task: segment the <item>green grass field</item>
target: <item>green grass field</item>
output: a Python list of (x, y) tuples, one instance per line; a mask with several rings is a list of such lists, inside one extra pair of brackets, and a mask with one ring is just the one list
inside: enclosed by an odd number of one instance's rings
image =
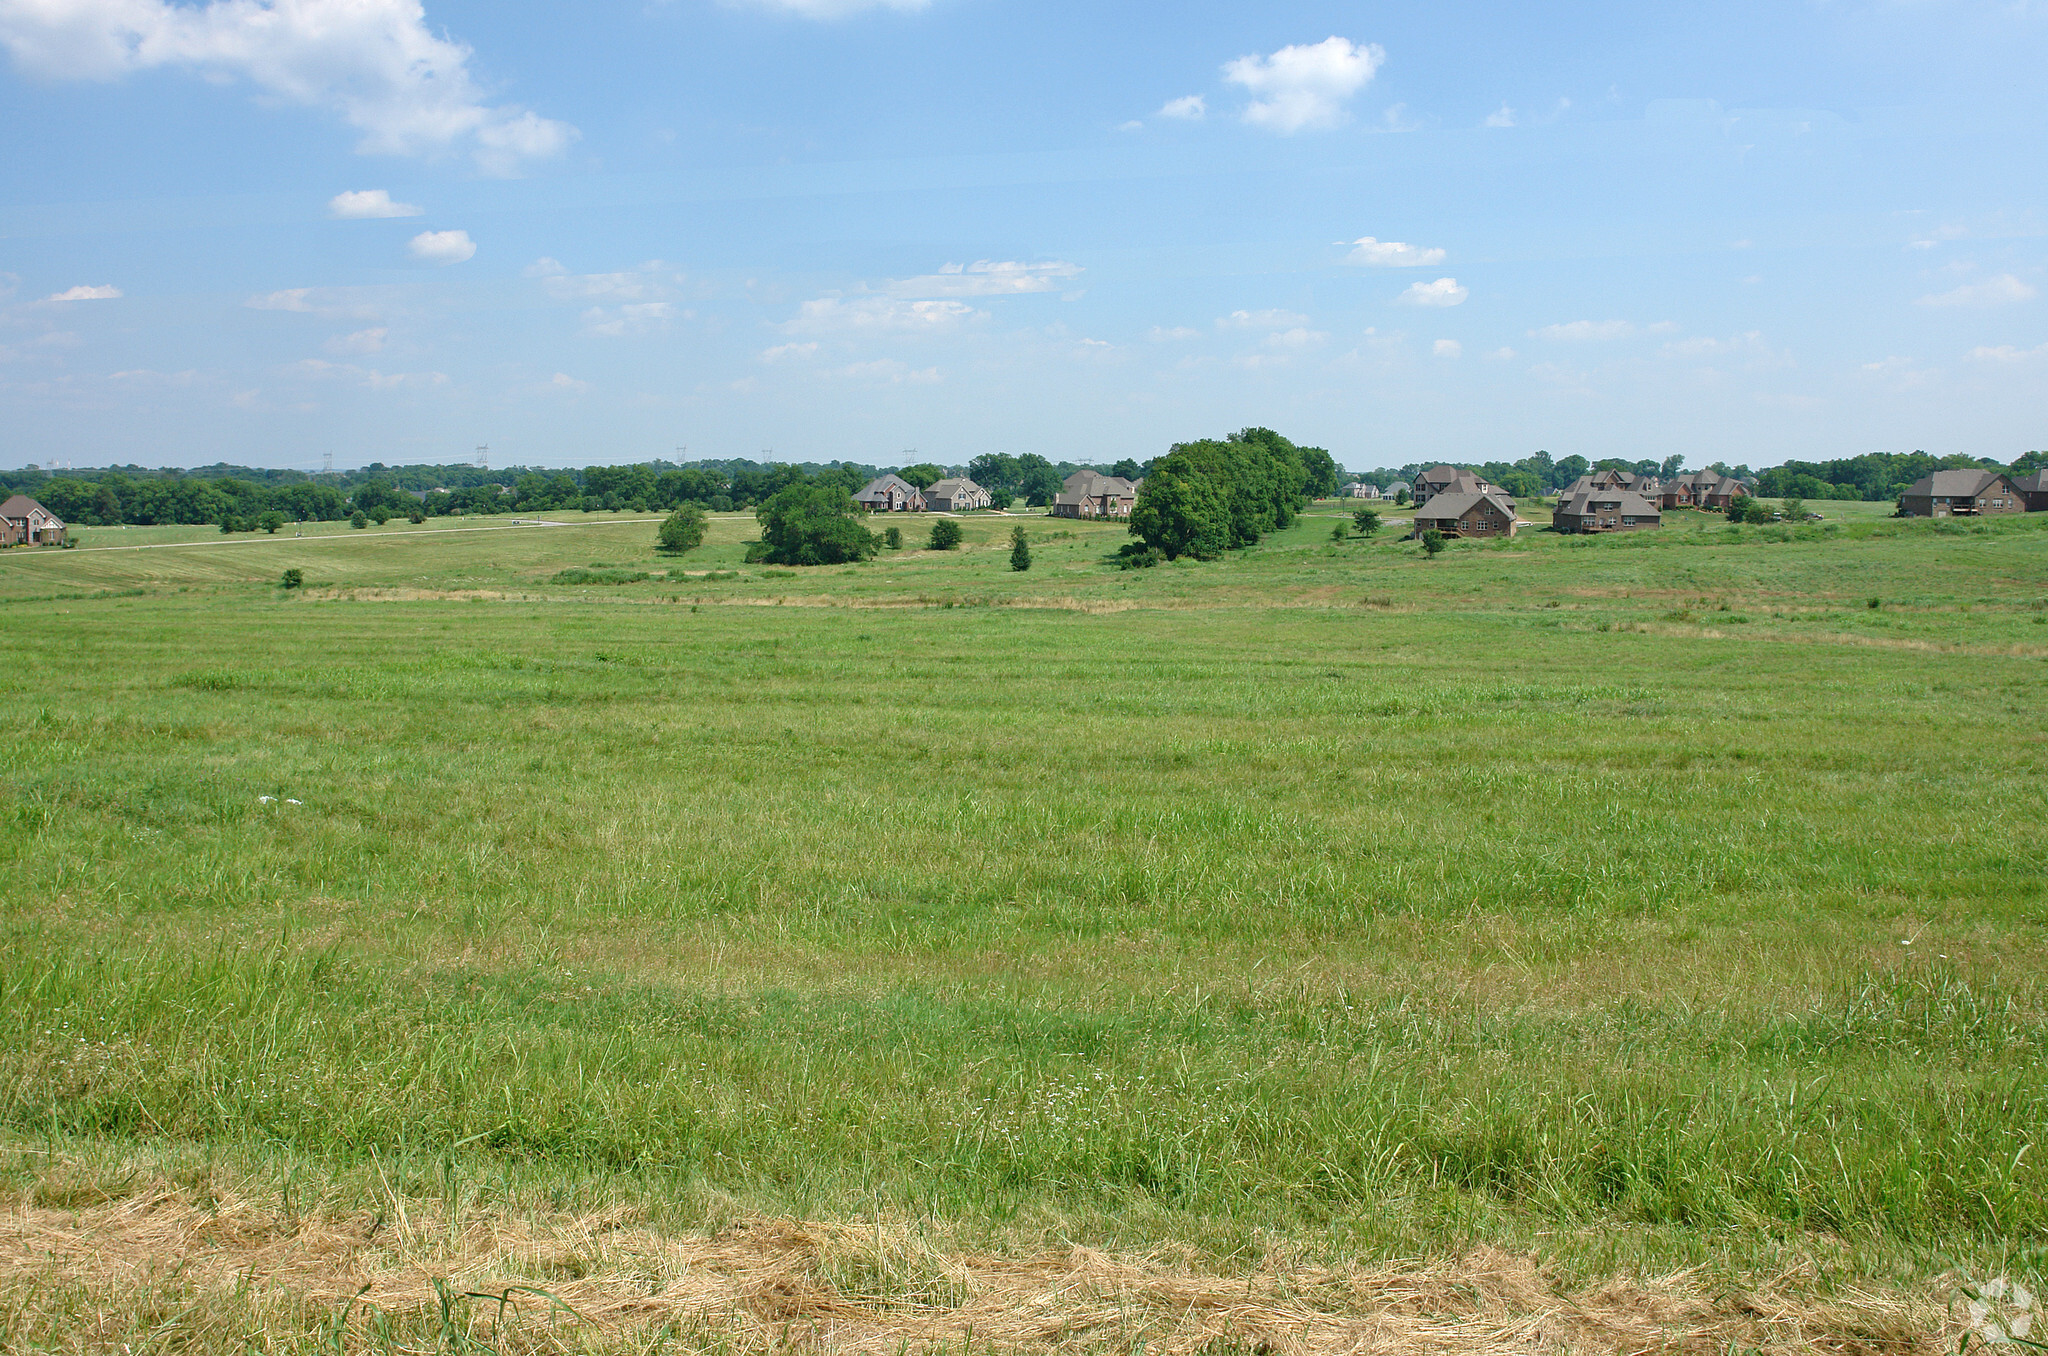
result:
[[(546, 527), (473, 519), (226, 539), (208, 529), (84, 529), (81, 549), (0, 552), (6, 914), (0, 959), (0, 1149), (16, 1211), (0, 1242), (0, 1348), (90, 1350), (447, 1349), (454, 1328), (498, 1349), (645, 1349), (658, 1331), (691, 1350), (786, 1346), (960, 1347), (957, 1317), (1032, 1259), (1098, 1257), (1288, 1296), (1258, 1310), (1149, 1301), (1128, 1281), (1115, 1318), (1000, 1334), (994, 1298), (968, 1346), (1345, 1350), (1385, 1296), (1344, 1276), (1453, 1276), (1418, 1313), (1483, 1327), (1494, 1258), (1524, 1259), (1583, 1315), (1623, 1283), (1676, 1305), (1643, 1332), (1690, 1349), (1932, 1349), (1957, 1278), (2040, 1278), (2048, 1255), (2048, 847), (2048, 514), (1977, 524), (1890, 521), (1883, 505), (1817, 504), (1822, 524), (1739, 528), (1684, 512), (1655, 534), (1456, 545), (1433, 562), (1395, 533), (1331, 542), (1350, 505), (1329, 504), (1232, 559), (1117, 572), (1118, 527), (1028, 518), (1036, 567), (1008, 569), (1008, 517), (968, 517), (964, 551), (918, 552), (930, 519), (903, 519), (907, 549), (863, 565), (790, 571), (742, 563), (752, 519), (720, 516), (700, 551), (656, 557), (652, 517), (556, 515)], [(786, 1311), (739, 1261), (676, 1260), (782, 1220), (808, 1222)], [(494, 1334), (481, 1293), (518, 1282), (591, 1312)], [(1562, 1349), (1636, 1349), (1620, 1327), (1555, 1339)], [(1797, 1332), (1756, 1317), (1760, 1294), (1808, 1316)]]

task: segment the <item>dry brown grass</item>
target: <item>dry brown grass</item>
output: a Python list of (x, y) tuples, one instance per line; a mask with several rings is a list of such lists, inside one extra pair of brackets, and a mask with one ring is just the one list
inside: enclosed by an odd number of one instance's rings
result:
[(1459, 1257), (1367, 1267), (1314, 1265), (1277, 1249), (1239, 1275), (1224, 1275), (1169, 1255), (1119, 1256), (1073, 1246), (1007, 1256), (954, 1251), (888, 1218), (848, 1224), (755, 1219), (708, 1235), (659, 1234), (618, 1213), (523, 1219), (477, 1213), (452, 1221), (438, 1204), (386, 1195), (381, 1208), (293, 1212), (246, 1194), (182, 1188), (154, 1176), (118, 1185), (49, 1173), (0, 1220), (0, 1347), (130, 1350), (141, 1337), (186, 1350), (224, 1349), (262, 1331), (267, 1346), (444, 1348), (480, 1341), (500, 1350), (643, 1350), (663, 1331), (683, 1345), (738, 1352), (801, 1349), (879, 1355), (945, 1347), (1023, 1352), (1132, 1351), (1358, 1356), (1368, 1353), (1935, 1352), (1951, 1344), (1945, 1313), (1932, 1298), (1849, 1290), (1818, 1299), (1809, 1277), (1794, 1273), (1750, 1289), (1714, 1289), (1693, 1273), (1565, 1288), (1534, 1259), (1482, 1246)]

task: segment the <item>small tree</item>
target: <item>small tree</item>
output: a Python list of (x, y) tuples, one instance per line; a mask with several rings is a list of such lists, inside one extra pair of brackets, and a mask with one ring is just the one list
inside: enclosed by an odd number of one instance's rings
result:
[(387, 523), (392, 515), (389, 508), (381, 504), (371, 510), (371, 518), (380, 528)]
[(232, 534), (240, 529), (235, 516), (232, 512), (224, 512), (220, 520), (219, 529), (222, 534)]
[(1022, 523), (1015, 526), (1011, 535), (1012, 547), (1010, 558), (1010, 565), (1013, 571), (1021, 572), (1028, 571), (1031, 566), (1031, 556), (1026, 532)]
[(266, 534), (274, 534), (280, 530), (285, 521), (283, 514), (274, 510), (262, 514), (258, 524)]
[(892, 525), (886, 528), (882, 534), (885, 546), (889, 549), (894, 550), (900, 549), (902, 544), (902, 536), (900, 528)]
[(368, 518), (362, 510), (358, 509), (351, 515), (349, 522), (352, 528), (359, 529), (367, 527), (368, 523)]
[(1428, 557), (1433, 558), (1444, 550), (1446, 543), (1446, 539), (1441, 531), (1432, 528), (1426, 530), (1421, 539), (1424, 551)]
[(411, 509), (408, 515), (408, 519), (411, 524), (418, 525), (423, 524), (425, 520), (425, 515), (423, 510), (418, 507)]
[(1746, 501), (1743, 521), (1750, 524), (1767, 524), (1770, 520), (1771, 514), (1761, 500), (1751, 496)]
[(1738, 524), (1744, 522), (1751, 498), (1746, 494), (1738, 494), (1731, 496), (1725, 510), (1728, 521), (1732, 524)]
[(303, 570), (297, 567), (285, 569), (282, 575), (282, 587), (287, 590), (300, 588), (303, 584)]
[(1780, 513), (1785, 522), (1798, 522), (1803, 521), (1805, 515), (1804, 500), (1794, 497), (1784, 499), (1781, 504)]
[(1330, 535), (1332, 541), (1340, 542), (1345, 540), (1348, 535), (1345, 525), (1340, 521), (1333, 524)]
[(1381, 517), (1377, 510), (1365, 508), (1354, 511), (1352, 516), (1357, 531), (1361, 536), (1370, 537), (1375, 536), (1381, 525)]
[(1397, 505), (1407, 505), (1410, 501), (1410, 491), (1405, 488), (1397, 492), (1395, 501)]
[(665, 554), (681, 554), (700, 546), (705, 535), (707, 519), (703, 509), (693, 501), (681, 505), (664, 520), (658, 530), (658, 549)]
[(957, 522), (945, 517), (934, 521), (926, 549), (943, 551), (957, 549), (962, 539), (962, 532)]

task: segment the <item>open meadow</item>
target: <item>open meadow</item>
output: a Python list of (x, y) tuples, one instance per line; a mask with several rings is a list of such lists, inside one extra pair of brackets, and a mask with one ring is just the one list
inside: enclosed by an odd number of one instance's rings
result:
[[(654, 516), (566, 513), (533, 527), (480, 517), (227, 538), (209, 528), (84, 529), (79, 549), (0, 552), (3, 933), (0, 937), (0, 1349), (101, 1351), (860, 1350), (1259, 1352), (1953, 1349), (1959, 1284), (2048, 1272), (2048, 513), (1976, 523), (1889, 520), (1888, 505), (1817, 504), (1823, 523), (1743, 528), (1684, 511), (1655, 533), (1456, 544), (1434, 561), (1397, 532), (1332, 541), (1350, 506), (1331, 503), (1228, 559), (1116, 570), (1116, 525), (971, 514), (962, 551), (918, 551), (932, 518), (901, 515), (906, 548), (861, 564), (788, 570), (743, 562), (754, 519), (721, 514), (698, 551), (657, 556)], [(1034, 568), (1008, 568), (1014, 523), (1028, 527)]]

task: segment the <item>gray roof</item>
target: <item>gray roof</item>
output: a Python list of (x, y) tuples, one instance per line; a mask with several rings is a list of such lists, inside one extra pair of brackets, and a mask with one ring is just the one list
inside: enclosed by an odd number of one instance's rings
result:
[(1516, 516), (1513, 502), (1502, 495), (1473, 491), (1448, 491), (1435, 496), (1417, 512), (1417, 520), (1458, 518), (1482, 503), (1491, 504), (1495, 509), (1511, 520)]
[(1399, 491), (1412, 489), (1411, 483), (1396, 479), (1383, 488), (1383, 493), (1391, 494)]
[(1077, 504), (1084, 500), (1110, 495), (1121, 497), (1135, 494), (1135, 483), (1119, 477), (1109, 476), (1093, 471), (1080, 471), (1067, 477), (1055, 502)]
[(1957, 497), (1975, 497), (1990, 489), (1994, 481), (2003, 478), (2003, 473), (1984, 470), (1959, 469), (1938, 471), (1914, 483), (1905, 493), (1916, 496)]
[(923, 492), (929, 497), (934, 496), (951, 498), (963, 493), (973, 493), (983, 489), (976, 482), (964, 477), (941, 479)]
[(1661, 516), (1659, 507), (1633, 491), (1616, 488), (1598, 488), (1588, 487), (1560, 499), (1556, 512), (1580, 516), (1595, 512), (1615, 512), (1630, 516)]
[(908, 495), (921, 493), (895, 473), (890, 473), (876, 478), (868, 483), (853, 497), (858, 500), (882, 496), (885, 490), (893, 487), (903, 494)]
[(2017, 479), (2015, 483), (2020, 490), (2027, 493), (2041, 493), (2048, 492), (2048, 470), (2040, 470), (2024, 478)]

